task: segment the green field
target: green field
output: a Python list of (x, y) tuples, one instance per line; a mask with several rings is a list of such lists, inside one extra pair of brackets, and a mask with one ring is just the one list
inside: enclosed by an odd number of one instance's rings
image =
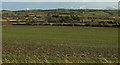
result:
[(2, 43), (3, 51), (3, 62), (6, 63), (29, 63), (37, 63), (35, 62), (42, 63), (82, 63), (113, 63), (118, 62), (117, 58), (118, 50), (118, 30), (117, 28), (105, 27), (84, 27), (66, 26), (4, 26), (3, 29), (3, 45)]

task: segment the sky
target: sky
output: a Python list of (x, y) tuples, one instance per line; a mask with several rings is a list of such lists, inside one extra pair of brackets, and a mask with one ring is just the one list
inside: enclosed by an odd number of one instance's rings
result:
[(119, 0), (2, 0), (2, 2), (119, 2)]
[[(83, 9), (88, 8), (86, 9), (90, 8), (94, 9), (98, 8), (99, 9), (112, 9), (110, 8), (117, 9), (118, 8), (116, 3), (119, 2), (119, 0), (0, 0), (1, 1), (2, 1), (2, 8), (0, 3), (0, 9), (3, 8), (1, 9), (10, 10), (16, 10), (31, 9), (56, 9), (60, 8), (75, 9)], [(113, 3), (114, 1), (115, 3)], [(73, 3), (74, 2), (76, 3)]]
[(28, 9), (26, 10), (39, 9), (60, 9), (58, 8), (67, 9), (90, 9), (88, 8), (93, 9), (117, 9), (118, 7), (117, 6), (117, 2), (3, 2), (2, 5), (2, 9), (5, 10), (14, 10), (12, 11), (17, 10), (24, 10)]

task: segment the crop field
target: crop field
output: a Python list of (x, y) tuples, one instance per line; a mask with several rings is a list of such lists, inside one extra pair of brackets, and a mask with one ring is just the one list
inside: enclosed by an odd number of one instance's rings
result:
[(88, 27), (70, 26), (4, 26), (3, 29), (3, 41), (2, 45), (3, 49), (2, 51), (3, 56), (2, 58), (3, 63), (117, 63), (118, 61), (118, 30), (117, 28), (107, 27)]

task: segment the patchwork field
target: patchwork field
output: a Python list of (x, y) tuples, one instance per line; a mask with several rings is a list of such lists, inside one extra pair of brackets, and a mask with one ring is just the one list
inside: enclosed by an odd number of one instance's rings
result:
[(84, 27), (66, 26), (4, 26), (3, 29), (3, 45), (2, 43), (3, 51), (3, 62), (6, 63), (37, 63), (35, 62), (42, 63), (82, 63), (114, 63), (118, 62), (117, 56), (118, 52), (118, 30), (117, 28), (107, 27)]

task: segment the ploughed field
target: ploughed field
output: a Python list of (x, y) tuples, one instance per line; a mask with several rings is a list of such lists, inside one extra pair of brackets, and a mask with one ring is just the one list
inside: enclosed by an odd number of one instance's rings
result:
[(5, 63), (37, 63), (35, 62), (42, 63), (82, 63), (113, 63), (118, 62), (117, 56), (118, 54), (118, 30), (117, 28), (105, 27), (84, 27), (66, 26), (4, 26), (3, 29), (3, 45), (2, 43), (3, 50), (2, 48), (3, 60), (1, 60)]

